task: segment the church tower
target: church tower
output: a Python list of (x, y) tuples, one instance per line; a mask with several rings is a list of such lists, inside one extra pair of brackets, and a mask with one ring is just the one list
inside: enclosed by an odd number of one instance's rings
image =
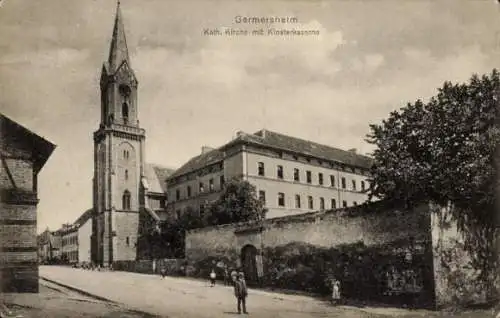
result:
[(93, 191), (93, 207), (92, 260), (97, 264), (107, 266), (117, 261), (135, 260), (139, 222), (140, 200), (140, 185), (141, 179), (144, 174), (144, 158), (145, 130), (139, 127), (137, 97), (138, 82), (131, 67), (120, 5), (118, 1), (108, 60), (102, 66), (100, 83), (101, 101), (101, 116), (99, 129), (94, 134), (94, 168)]

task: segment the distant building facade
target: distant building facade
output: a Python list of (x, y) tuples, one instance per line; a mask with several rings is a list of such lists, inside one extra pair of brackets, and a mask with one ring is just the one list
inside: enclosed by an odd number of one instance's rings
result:
[(77, 256), (79, 264), (89, 264), (91, 261), (91, 248), (92, 226), (92, 208), (80, 216), (74, 224), (78, 227), (77, 234), (77, 239), (78, 247), (77, 245), (78, 256)]
[(38, 174), (55, 148), (54, 145), (4, 115), (0, 114), (0, 293), (7, 292), (38, 292), (38, 246), (36, 230), (37, 218), (36, 208), (38, 201), (37, 195), (38, 187), (37, 182)]
[(55, 232), (60, 237), (61, 245), (61, 253), (60, 257), (63, 262), (71, 264), (91, 263), (91, 250), (92, 228), (92, 220), (93, 210), (89, 209), (84, 212), (76, 221), (70, 224), (64, 224), (60, 229)]
[(58, 231), (51, 232), (50, 240), (51, 248), (51, 255), (53, 259), (56, 263), (61, 261), (62, 251), (62, 234), (60, 230), (56, 230)]
[(235, 139), (216, 149), (203, 147), (201, 154), (193, 158), (171, 175), (167, 180), (170, 212), (178, 216), (190, 209), (197, 210), (201, 216), (206, 212), (207, 205), (218, 198), (225, 182), (233, 178), (240, 178), (248, 181), (256, 187), (258, 195), (268, 210), (267, 218), (272, 218), (315, 211), (349, 207), (361, 204), (368, 200), (368, 179), (372, 158), (358, 154), (354, 150), (346, 151), (266, 130), (262, 130), (253, 134), (239, 133)]
[(64, 224), (60, 231), (62, 235), (62, 253), (61, 257), (62, 261), (70, 264), (74, 264), (78, 263), (78, 227), (73, 224)]
[(62, 239), (60, 231), (55, 231), (53, 232), (47, 229), (38, 236), (38, 255), (40, 264), (60, 263), (61, 259)]
[(47, 228), (46, 230), (39, 235), (38, 236), (37, 240), (38, 248), (38, 256), (39, 264), (43, 264), (48, 262), (51, 257), (51, 250), (50, 239), (51, 233), (49, 229)]

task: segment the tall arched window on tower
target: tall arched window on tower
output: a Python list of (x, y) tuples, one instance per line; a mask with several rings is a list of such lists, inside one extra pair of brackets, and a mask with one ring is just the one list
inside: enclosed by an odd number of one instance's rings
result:
[(128, 103), (130, 100), (131, 90), (129, 86), (123, 84), (119, 86), (119, 91), (122, 97), (122, 102), (123, 100), (122, 107), (122, 114), (123, 122), (124, 124), (128, 124), (129, 118), (129, 107)]
[(129, 191), (127, 190), (125, 190), (122, 197), (122, 209), (125, 210), (130, 210), (130, 204), (131, 196)]
[(129, 108), (127, 103), (125, 101), (122, 105), (122, 116), (124, 124), (126, 124), (128, 123), (129, 113)]

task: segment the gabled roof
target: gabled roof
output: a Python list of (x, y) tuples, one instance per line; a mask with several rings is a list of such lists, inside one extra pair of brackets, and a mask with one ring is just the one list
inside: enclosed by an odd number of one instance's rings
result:
[(325, 160), (329, 160), (361, 168), (368, 169), (372, 166), (373, 159), (367, 156), (344, 150), (302, 139), (285, 135), (267, 130), (261, 130), (253, 134), (239, 133), (237, 137), (224, 145), (207, 153), (196, 156), (192, 158), (185, 164), (171, 175), (170, 179), (186, 174), (217, 162), (224, 159), (224, 150), (241, 143), (255, 145), (284, 151), (288, 151)]
[(148, 207), (145, 207), (145, 211), (157, 222), (161, 221), (160, 220), (160, 217), (158, 215), (155, 211)]
[(85, 222), (91, 218), (92, 216), (93, 209), (88, 209), (79, 217), (78, 218), (73, 224), (77, 226), (78, 227), (82, 226)]
[(26, 146), (25, 147), (31, 151), (34, 159), (34, 164), (35, 172), (38, 172), (44, 165), (54, 150), (56, 146), (8, 117), (0, 113), (0, 139), (8, 141), (15, 141)]
[(60, 235), (56, 235), (52, 234), (54, 235), (50, 235), (50, 242), (52, 247), (55, 248), (60, 248), (62, 244), (62, 237)]
[(298, 138), (289, 136), (268, 130), (261, 130), (252, 135), (247, 135), (242, 138), (247, 138), (250, 143), (256, 144), (282, 150), (287, 150), (295, 153), (302, 154), (322, 159), (335, 161), (341, 163), (353, 166), (367, 169), (370, 168), (373, 163), (373, 159), (367, 156), (329, 146)]
[(148, 192), (157, 193), (166, 193), (167, 187), (165, 180), (175, 171), (175, 169), (169, 168), (154, 164), (147, 163), (145, 166), (145, 175), (147, 183), (147, 188)]
[(224, 153), (218, 149), (214, 149), (206, 153), (196, 156), (192, 158), (185, 164), (175, 171), (169, 178), (169, 179), (177, 177), (191, 172), (201, 168), (212, 164), (220, 161), (224, 159)]
[(38, 235), (38, 244), (42, 245), (47, 244), (50, 242), (50, 238), (51, 234), (50, 230), (46, 229), (45, 231)]

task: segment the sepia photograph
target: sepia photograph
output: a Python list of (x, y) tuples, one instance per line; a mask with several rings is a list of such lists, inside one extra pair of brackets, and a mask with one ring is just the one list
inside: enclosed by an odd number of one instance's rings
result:
[(211, 318), (248, 316), (263, 317), (375, 317), (500, 317), (500, 176), (497, 172), (500, 162), (500, 1), (490, 0), (254, 0), (250, 1), (228, 0), (0, 0), (0, 317), (172, 317)]

